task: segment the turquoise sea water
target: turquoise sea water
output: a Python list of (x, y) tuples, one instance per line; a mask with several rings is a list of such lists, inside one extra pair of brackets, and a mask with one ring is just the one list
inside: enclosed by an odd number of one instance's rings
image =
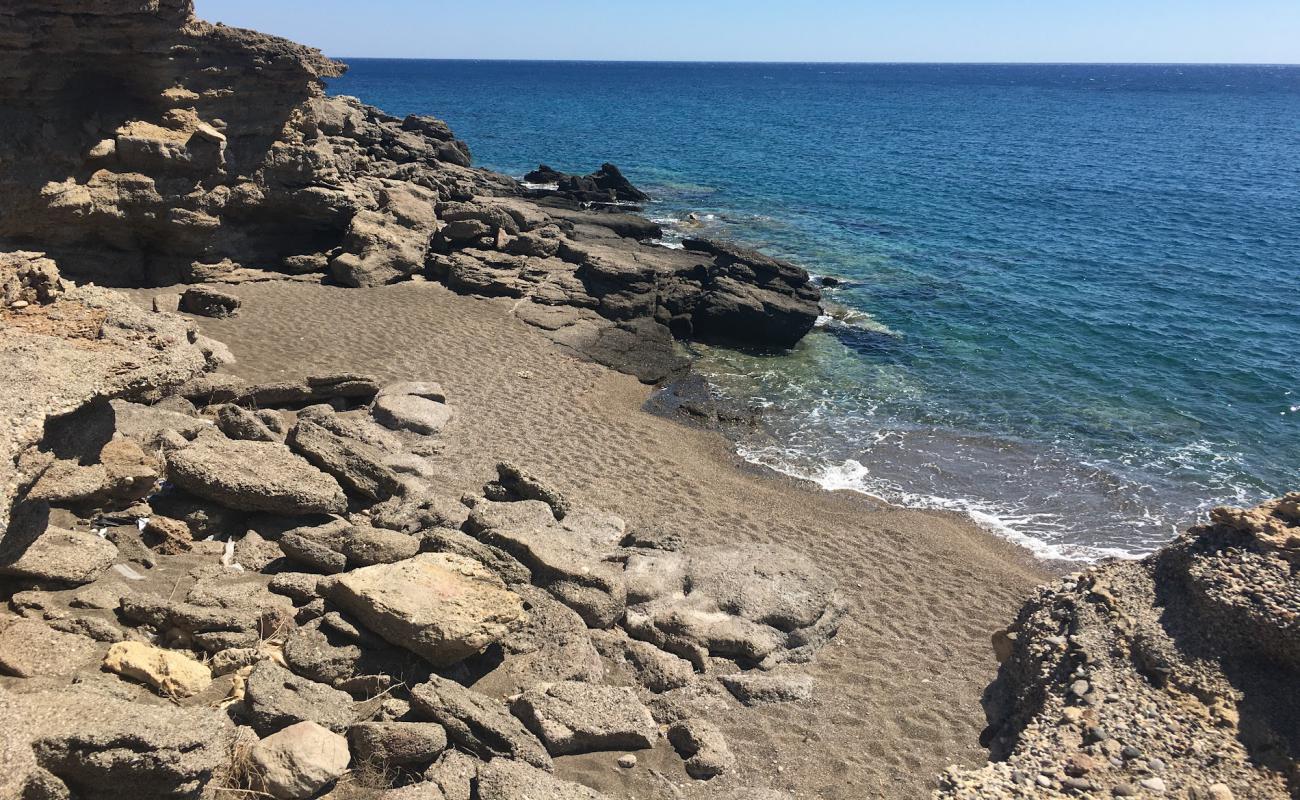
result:
[(775, 355), (703, 350), (699, 365), (727, 394), (766, 406), (763, 426), (738, 444), (745, 456), (781, 470), (908, 504), (959, 509), (1047, 554), (1082, 556), (1149, 551), (1214, 503), (1248, 503), (1300, 486), (1300, 67), (647, 64), (351, 60), (352, 72), (330, 86), (396, 114), (427, 113), (446, 119), (471, 146), (478, 164), (518, 176), (540, 163), (584, 173), (609, 159), (655, 196), (648, 215), (673, 224), (695, 211), (709, 235), (733, 237), (847, 283), (826, 293), (837, 313), (792, 352)]

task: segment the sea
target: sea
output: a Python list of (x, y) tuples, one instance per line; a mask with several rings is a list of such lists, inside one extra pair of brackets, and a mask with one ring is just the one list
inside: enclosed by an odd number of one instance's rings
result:
[(819, 326), (793, 350), (775, 353), (696, 347), (698, 369), (727, 397), (763, 409), (758, 429), (737, 435), (742, 457), (779, 471), (909, 506), (955, 510), (1049, 558), (1087, 559), (1148, 554), (1218, 504), (1249, 504), (1300, 487), (1300, 66), (647, 63), (348, 59), (352, 70), (328, 87), (396, 114), (440, 116), (471, 146), (476, 164), (519, 177), (540, 163), (583, 174), (610, 160), (655, 198), (644, 211), (666, 226), (665, 247), (693, 234), (734, 239), (833, 279)]

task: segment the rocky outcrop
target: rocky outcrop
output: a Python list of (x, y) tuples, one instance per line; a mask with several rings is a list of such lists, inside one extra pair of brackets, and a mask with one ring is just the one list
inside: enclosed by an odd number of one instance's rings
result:
[[(809, 330), (819, 314), (819, 291), (802, 269), (729, 245), (698, 243), (683, 251), (648, 244), (662, 234), (659, 226), (633, 214), (590, 209), (590, 204), (640, 202), (648, 198), (610, 163), (587, 177), (544, 171), (528, 176), (559, 189), (531, 192), (510, 178), (470, 167), (469, 151), (440, 120), (415, 116), (397, 119), (348, 97), (325, 97), (321, 81), (346, 69), (318, 52), (277, 38), (194, 20), (190, 0), (166, 0), (144, 4), (113, 0), (92, 6), (17, 0), (0, 8), (0, 64), (10, 77), (0, 96), (0, 247), (38, 246), (55, 257), (71, 277), (120, 286), (291, 278), (365, 287), (431, 277), (460, 292), (526, 299), (516, 313), (577, 353), (652, 382), (682, 370), (673, 336), (787, 347)], [(232, 313), (231, 300), (203, 288), (186, 293), (185, 308), (200, 313)]]
[(1112, 562), (1070, 576), (1040, 590), (1009, 629), (994, 636), (994, 648), (1003, 663), (998, 679), (985, 694), (990, 724), (984, 735), (995, 762), (975, 771), (950, 770), (937, 797), (959, 798), (1171, 795), (1210, 798), (1290, 798), (1297, 789), (1300, 742), (1295, 725), (1300, 700), (1293, 688), (1300, 676), (1300, 492), (1248, 509), (1215, 509), (1208, 524), (1192, 528), (1159, 553), (1137, 562)]
[(524, 182), (537, 185), (533, 190), (535, 194), (543, 196), (555, 194), (580, 203), (637, 203), (649, 200), (650, 196), (633, 185), (613, 163), (605, 163), (595, 172), (585, 176), (567, 174), (556, 170), (546, 165), (539, 165), (538, 169), (524, 175)]

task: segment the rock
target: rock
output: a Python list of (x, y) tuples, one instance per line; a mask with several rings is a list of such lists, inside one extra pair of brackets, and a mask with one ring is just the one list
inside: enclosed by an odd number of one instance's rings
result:
[(512, 703), (512, 710), (543, 743), (551, 755), (555, 756), (607, 750), (642, 749), (652, 747), (658, 736), (658, 728), (649, 711), (640, 703), (634, 690), (622, 687), (609, 687), (569, 681), (543, 686), (527, 691)]
[(799, 701), (811, 699), (813, 690), (813, 678), (808, 675), (800, 675), (761, 673), (738, 673), (719, 677), (720, 682), (740, 701), (747, 706)]
[(420, 550), (421, 540), (414, 536), (398, 532), (364, 526), (352, 526), (345, 535), (341, 547), (341, 551), (352, 567), (363, 567), (381, 564), (391, 564), (414, 557)]
[[(530, 571), (516, 559), (499, 548), (488, 545), (456, 529), (445, 527), (432, 527), (421, 534), (421, 547), (424, 551), (456, 554), (477, 561), (500, 578), (508, 585), (527, 584), (531, 577)], [(443, 522), (441, 508), (432, 513), (440, 518), (433, 522)], [(421, 518), (427, 519), (429, 515), (421, 514)], [(468, 517), (468, 509), (461, 507)]]
[(103, 662), (106, 669), (147, 684), (166, 697), (175, 698), (189, 697), (206, 689), (213, 679), (208, 667), (179, 652), (156, 647), (140, 642), (124, 641), (111, 646)]
[(347, 739), (309, 720), (289, 726), (261, 740), (248, 753), (250, 774), (257, 789), (281, 800), (305, 800), (334, 782), (346, 772), (350, 759)]
[(338, 624), (342, 620), (338, 612), (329, 612), (301, 625), (288, 635), (283, 648), (284, 661), (296, 674), (344, 691), (366, 697), (385, 691), (397, 681), (413, 682), (425, 679), (430, 669), (409, 651), (389, 645), (363, 629)]
[(20, 537), (12, 527), (0, 544), (0, 574), (28, 578), (55, 583), (80, 585), (91, 582), (111, 566), (117, 555), (117, 548), (111, 543), (94, 534), (51, 527), (24, 546)]
[(536, 685), (566, 681), (597, 682), (604, 676), (604, 665), (585, 624), (579, 615), (553, 598), (546, 591), (530, 586), (518, 586), (513, 589), (523, 598), (527, 617), (521, 626), (515, 628), (499, 642), (502, 654), (500, 663), (473, 683), (474, 690), (493, 697), (507, 697), (519, 694)]
[(632, 769), (637, 765), (638, 760), (635, 754), (623, 754), (617, 760), (618, 766), (624, 769)]
[(216, 424), (219, 430), (231, 439), (267, 442), (279, 442), (280, 438), (254, 413), (236, 405), (227, 403), (216, 408)]
[(551, 759), (544, 747), (505, 706), (487, 697), (441, 677), (433, 676), (430, 681), (411, 688), (412, 709), (420, 718), (439, 723), (446, 729), (449, 740), (481, 758), (488, 759), (516, 759), (546, 770), (552, 769)]
[(606, 658), (629, 665), (640, 684), (652, 692), (660, 693), (688, 686), (695, 681), (695, 670), (690, 662), (673, 654), (664, 651), (649, 643), (631, 639), (622, 631), (593, 631), (592, 638), (597, 648)]
[(435, 382), (427, 381), (400, 381), (384, 385), (378, 393), (377, 397), (404, 396), (417, 396), (434, 402), (447, 403), (447, 396), (441, 385)]
[(409, 766), (431, 763), (447, 746), (446, 731), (439, 724), (412, 722), (366, 722), (352, 726), (348, 731), (347, 737), (356, 760), (362, 764), (397, 766)]
[(402, 484), (397, 475), (384, 462), (383, 454), (369, 445), (337, 435), (310, 420), (304, 419), (298, 422), (288, 436), (287, 443), (289, 447), (319, 469), (336, 478), (343, 487), (373, 500), (385, 500), (402, 491)]
[(735, 768), (735, 761), (720, 731), (711, 723), (701, 719), (691, 719), (672, 725), (667, 732), (671, 744), (686, 760), (685, 766), (688, 774), (695, 779), (709, 780)]
[(509, 462), (499, 462), (497, 465), (498, 479), (487, 487), (486, 492), (489, 499), (514, 501), (521, 500), (537, 500), (545, 503), (551, 508), (556, 520), (563, 520), (570, 508), (570, 504), (560, 492), (517, 466)]
[(521, 598), (506, 590), (502, 581), (476, 562), (448, 553), (424, 553), (405, 561), (362, 568), (321, 583), (321, 591), (330, 600), (356, 616), (368, 628), (394, 644), (411, 650), (437, 666), (448, 666), (483, 650), (524, 618)]
[(542, 189), (542, 193), (556, 193), (578, 202), (640, 202), (650, 199), (648, 195), (632, 185), (615, 165), (605, 162), (598, 171), (586, 176), (578, 176), (559, 172), (545, 165), (540, 165), (538, 169), (526, 174), (523, 179), (530, 184), (545, 185), (553, 184), (558, 188), (551, 190)]
[(494, 759), (478, 769), (477, 786), (477, 799), (482, 800), (561, 800), (605, 800), (606, 796), (583, 785), (561, 780), (526, 763), (502, 759)]
[(243, 301), (236, 295), (221, 291), (209, 286), (194, 286), (186, 289), (181, 296), (179, 303), (179, 309), (185, 312), (202, 316), (221, 318), (233, 316), (237, 313)]
[(382, 424), (395, 430), (407, 430), (424, 435), (438, 434), (451, 418), (452, 412), (448, 405), (415, 395), (387, 395), (382, 397), (377, 397), (371, 410), (376, 420)]
[(0, 632), (0, 673), (25, 678), (69, 675), (97, 661), (101, 650), (100, 645), (92, 639), (77, 634), (60, 632), (37, 620), (19, 619), (12, 622)]
[(482, 502), (472, 510), (466, 529), (485, 543), (498, 547), (515, 557), (531, 571), (533, 582), (579, 613), (590, 627), (607, 628), (622, 617), (626, 602), (626, 594), (621, 565), (605, 559), (615, 550), (624, 533), (622, 519), (586, 513), (567, 513), (563, 521), (557, 521), (550, 506), (535, 499), (513, 502)]
[(195, 797), (221, 775), (228, 764), (233, 728), (224, 714), (215, 710), (133, 702), (73, 684), (48, 691), (16, 693), (0, 692), (0, 719), (6, 720), (5, 774), (0, 775), (0, 787), (38, 765), (66, 785), (72, 796), (89, 800), (108, 800), (122, 797), (124, 776), (129, 776), (129, 791), (139, 797)]
[(347, 569), (347, 557), (340, 551), (301, 533), (291, 532), (283, 535), (278, 542), (279, 547), (285, 557), (302, 567), (326, 575), (341, 573)]
[(168, 472), (170, 479), (182, 488), (200, 497), (235, 509), (291, 515), (340, 513), (346, 510), (346, 499), (339, 485), (333, 478), (322, 473), (281, 445), (273, 443), (229, 440), (222, 437), (204, 436), (185, 448), (168, 454)]
[(1153, 793), (1162, 794), (1166, 791), (1166, 785), (1164, 780), (1159, 777), (1145, 778), (1139, 781), (1139, 785), (1143, 788)]
[(303, 721), (311, 721), (335, 731), (345, 731), (355, 719), (351, 697), (346, 693), (296, 675), (271, 660), (258, 662), (246, 681), (244, 702), (250, 725), (260, 733), (269, 733)]

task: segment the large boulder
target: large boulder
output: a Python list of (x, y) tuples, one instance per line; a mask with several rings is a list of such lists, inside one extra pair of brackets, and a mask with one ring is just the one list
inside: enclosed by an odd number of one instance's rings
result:
[(201, 437), (189, 446), (168, 454), (168, 475), (177, 486), (199, 497), (236, 509), (291, 515), (340, 513), (346, 510), (346, 497), (335, 479), (323, 473), (282, 445), (268, 442), (236, 441), (213, 435)]
[(322, 582), (320, 591), (336, 604), (355, 616), (361, 623), (390, 642), (413, 651), (436, 666), (447, 666), (480, 652), (501, 637), (525, 616), (520, 598), (505, 588), (504, 582), (475, 561), (449, 553), (423, 553), (405, 561), (362, 568)]

